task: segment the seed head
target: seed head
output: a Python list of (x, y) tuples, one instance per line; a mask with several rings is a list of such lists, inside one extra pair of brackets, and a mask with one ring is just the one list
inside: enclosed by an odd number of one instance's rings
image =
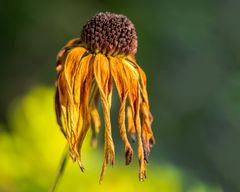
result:
[(126, 16), (107, 12), (103, 13), (99, 13), (92, 17), (86, 24), (83, 28), (81, 34), (81, 38), (82, 42), (86, 44), (89, 49), (94, 52), (101, 52), (107, 55), (121, 54), (124, 55), (135, 54), (137, 50), (137, 37), (135, 28), (133, 24)]

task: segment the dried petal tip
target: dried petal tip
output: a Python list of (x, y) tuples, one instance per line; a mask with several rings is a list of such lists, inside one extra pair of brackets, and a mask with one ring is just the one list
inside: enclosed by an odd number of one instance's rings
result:
[(135, 54), (137, 50), (137, 37), (134, 25), (126, 16), (107, 12), (105, 13), (99, 13), (91, 18), (83, 28), (81, 35), (82, 42), (86, 44), (89, 49), (94, 52), (98, 52), (99, 51), (107, 55), (117, 55), (115, 54), (124, 55)]

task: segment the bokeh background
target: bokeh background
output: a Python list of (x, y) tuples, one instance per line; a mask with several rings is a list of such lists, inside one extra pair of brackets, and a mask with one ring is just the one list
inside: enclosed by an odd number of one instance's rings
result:
[(1, 42), (0, 63), (0, 192), (47, 191), (56, 176), (59, 164), (65, 145), (65, 141), (56, 124), (53, 103), (55, 74), (55, 58), (58, 51), (68, 40), (79, 36), (82, 26), (91, 16), (101, 11), (108, 11), (125, 14), (133, 21), (138, 33), (139, 46), (137, 56), (138, 61), (148, 76), (148, 88), (152, 112), (154, 116), (153, 129), (156, 139), (156, 143), (151, 154), (148, 169), (148, 179), (143, 182), (138, 182), (138, 173), (136, 153), (132, 163), (129, 167), (124, 166), (123, 147), (118, 131), (117, 118), (119, 102), (116, 96), (113, 102), (112, 111), (113, 131), (117, 157), (115, 166), (107, 169), (103, 183), (99, 186), (98, 182), (103, 156), (103, 135), (99, 134), (99, 145), (97, 149), (92, 149), (89, 145), (89, 137), (85, 142), (83, 152), (83, 159), (86, 169), (85, 173), (81, 173), (77, 165), (69, 160), (64, 174), (56, 191), (151, 191), (174, 192), (240, 192), (240, 154), (239, 150), (240, 142), (240, 37), (240, 0), (206, 0), (196, 1), (184, 0), (180, 1), (174, 0), (150, 0), (146, 1), (130, 0), (113, 1), (109, 0), (94, 0), (90, 1), (70, 0), (35, 1), (31, 0), (0, 0), (0, 7), (1, 28), (0, 33)]

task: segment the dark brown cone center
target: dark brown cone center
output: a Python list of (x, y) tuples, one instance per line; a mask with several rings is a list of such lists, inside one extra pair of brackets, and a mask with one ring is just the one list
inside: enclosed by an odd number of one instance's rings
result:
[(99, 13), (91, 18), (84, 26), (81, 34), (81, 38), (82, 42), (86, 44), (89, 49), (94, 52), (101, 52), (107, 55), (117, 55), (115, 54), (124, 55), (135, 54), (137, 50), (137, 37), (135, 28), (132, 22), (125, 16), (107, 12), (105, 13)]

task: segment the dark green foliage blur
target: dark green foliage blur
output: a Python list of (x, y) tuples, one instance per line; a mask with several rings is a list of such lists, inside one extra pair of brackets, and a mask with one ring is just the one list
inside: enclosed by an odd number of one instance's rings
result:
[[(240, 154), (239, 150), (240, 142), (240, 24), (240, 1), (234, 0), (208, 0), (196, 1), (184, 0), (180, 1), (174, 0), (151, 0), (147, 1), (127, 0), (118, 1), (104, 0), (83, 1), (71, 0), (36, 1), (32, 0), (0, 0), (1, 41), (0, 86), (1, 90), (0, 103), (0, 191), (45, 191), (53, 179), (64, 147), (64, 139), (58, 134), (56, 141), (61, 143), (61, 147), (56, 147), (52, 151), (39, 141), (54, 141), (56, 133), (60, 133), (56, 125), (53, 108), (53, 98), (54, 82), (56, 77), (55, 68), (55, 62), (56, 54), (67, 41), (80, 35), (81, 29), (85, 22), (96, 13), (102, 11), (109, 11), (127, 15), (136, 26), (138, 37), (138, 45), (137, 59), (139, 64), (146, 72), (148, 79), (148, 86), (151, 109), (154, 117), (153, 128), (156, 139), (156, 143), (152, 151), (148, 168), (150, 174), (146, 182), (136, 187), (144, 189), (149, 185), (149, 191), (156, 191), (155, 185), (167, 192), (172, 191), (217, 191), (235, 192), (240, 191)], [(114, 135), (116, 147), (119, 153), (118, 162), (113, 169), (108, 168), (104, 181), (111, 183), (111, 175), (127, 183), (129, 179), (137, 184), (137, 163), (136, 158), (130, 170), (124, 167), (126, 179), (121, 175), (123, 160), (122, 146), (117, 123), (118, 101), (115, 97), (112, 112)], [(67, 178), (74, 177), (72, 181), (63, 177), (62, 183), (63, 191), (67, 191), (67, 186), (77, 186), (82, 181), (97, 184), (101, 162), (94, 168), (89, 168), (94, 176), (91, 181), (85, 178), (85, 174), (80, 174), (77, 165), (69, 165), (74, 167), (67, 171)], [(44, 114), (40, 109), (41, 99), (26, 101), (22, 98), (45, 98), (47, 117), (38, 117)], [(102, 157), (102, 136), (97, 152), (87, 148), (87, 153)], [(176, 188), (161, 188), (160, 182), (165, 178), (170, 183), (176, 183)], [(49, 150), (42, 159), (37, 162), (36, 154), (42, 154), (45, 149)], [(41, 130), (41, 134), (34, 134), (35, 139), (30, 138), (33, 131)], [(53, 151), (57, 152), (54, 161), (49, 154)], [(23, 163), (32, 162), (25, 166), (15, 165), (19, 162)], [(38, 180), (34, 180), (35, 167), (37, 167), (37, 176)], [(43, 127), (38, 127), (38, 123), (46, 121)], [(175, 175), (168, 180), (169, 174)], [(13, 168), (20, 166), (19, 171)], [(100, 190), (94, 187), (93, 191)], [(47, 139), (51, 133), (51, 139)], [(49, 174), (48, 178), (43, 176)], [(15, 188), (20, 185), (19, 190)]]

